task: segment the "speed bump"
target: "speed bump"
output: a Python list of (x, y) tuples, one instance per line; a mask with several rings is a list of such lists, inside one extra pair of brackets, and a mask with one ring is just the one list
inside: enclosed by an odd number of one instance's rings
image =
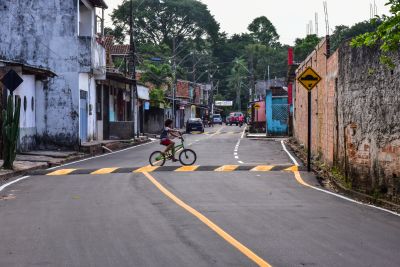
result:
[(214, 165), (216, 166), (209, 165), (177, 166), (152, 166), (148, 165), (143, 167), (116, 167), (93, 169), (68, 169), (48, 170), (43, 170), (35, 171), (29, 174), (34, 176), (41, 175), (55, 176), (72, 175), (95, 175), (118, 174), (138, 173), (165, 172), (214, 172), (264, 172), (283, 171), (285, 172), (302, 171), (304, 167), (300, 167), (292, 165)]

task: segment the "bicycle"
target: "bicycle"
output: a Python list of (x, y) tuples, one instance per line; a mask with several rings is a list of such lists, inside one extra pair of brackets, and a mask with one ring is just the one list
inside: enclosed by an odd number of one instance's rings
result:
[[(182, 134), (180, 134), (180, 136), (181, 144), (177, 145), (174, 147), (176, 152), (175, 153), (181, 152), (179, 154), (179, 159), (180, 163), (184, 166), (188, 166), (192, 165), (196, 162), (197, 158), (196, 154), (193, 150), (185, 148), (184, 144), (184, 140), (182, 136)], [(149, 158), (149, 162), (151, 166), (162, 166), (165, 164), (166, 160), (172, 160), (172, 152), (171, 150), (166, 153), (165, 153), (161, 151), (155, 151), (151, 154)]]

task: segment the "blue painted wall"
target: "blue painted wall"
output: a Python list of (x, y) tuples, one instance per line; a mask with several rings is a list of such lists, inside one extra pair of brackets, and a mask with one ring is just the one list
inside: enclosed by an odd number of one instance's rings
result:
[[(273, 136), (283, 136), (288, 134), (288, 118), (289, 114), (288, 105), (288, 97), (272, 97), (272, 91), (267, 89), (266, 100), (266, 114), (267, 134)], [(281, 109), (280, 113), (284, 113), (287, 108), (287, 119), (276, 119), (278, 114), (274, 114), (274, 112), (278, 112), (279, 109)]]

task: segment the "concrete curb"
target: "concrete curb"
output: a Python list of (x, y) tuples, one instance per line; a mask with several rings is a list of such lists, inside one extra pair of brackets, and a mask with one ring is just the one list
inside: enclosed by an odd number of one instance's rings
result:
[[(321, 186), (330, 191), (335, 191), (340, 193), (355, 200), (368, 204), (370, 204), (397, 212), (400, 212), (400, 205), (397, 204), (384, 199), (375, 198), (369, 195), (353, 190), (349, 189), (345, 187), (330, 174), (330, 173), (312, 164), (312, 170), (315, 174), (329, 182), (332, 188), (328, 187), (320, 181)], [(288, 146), (293, 154), (304, 163), (306, 160), (306, 155), (297, 147), (291, 142), (285, 142)], [(325, 175), (324, 172), (327, 172)]]
[[(43, 166), (39, 166), (26, 169), (12, 172), (6, 174), (0, 175), (0, 184), (6, 181), (17, 177), (26, 175), (35, 171), (59, 166), (73, 162), (85, 159), (87, 159), (100, 155), (104, 154), (108, 154), (108, 152), (106, 152), (101, 154), (95, 155), (86, 154), (82, 155), (78, 155), (67, 158), (59, 163), (57, 164), (53, 164), (49, 162), (46, 163), (48, 164), (43, 164)], [(152, 140), (148, 139), (147, 140), (136, 142), (122, 147), (112, 152), (116, 152), (130, 147), (134, 147), (145, 143), (152, 142), (150, 141)]]

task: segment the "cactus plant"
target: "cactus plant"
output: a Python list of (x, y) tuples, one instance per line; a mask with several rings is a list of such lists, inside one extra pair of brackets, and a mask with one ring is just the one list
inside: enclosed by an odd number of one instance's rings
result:
[(17, 98), (15, 110), (14, 111), (14, 106), (13, 95), (9, 95), (7, 103), (7, 109), (3, 111), (3, 126), (2, 131), (4, 144), (3, 151), (3, 156), (4, 160), (3, 167), (5, 169), (13, 169), (13, 163), (16, 157), (17, 142), (19, 135), (19, 124), (20, 116), (21, 100), (18, 96)]

